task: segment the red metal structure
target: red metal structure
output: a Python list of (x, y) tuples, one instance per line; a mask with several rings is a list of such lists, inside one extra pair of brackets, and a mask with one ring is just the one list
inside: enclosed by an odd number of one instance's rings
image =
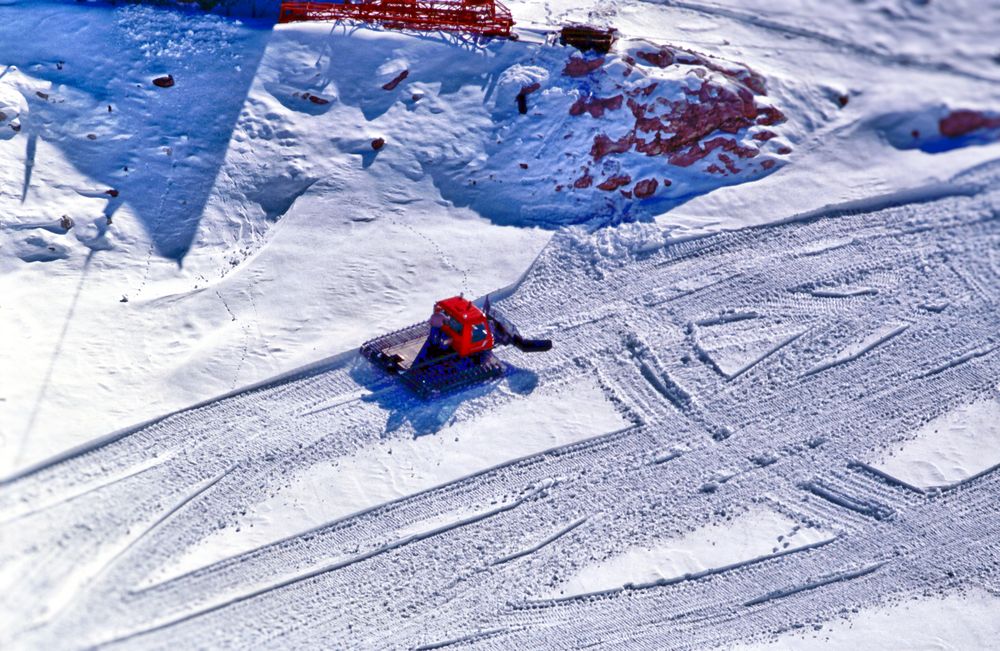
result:
[(433, 32), (439, 31), (470, 34), (481, 36), (510, 38), (513, 21), (510, 11), (497, 0), (345, 0), (341, 2), (281, 2), (279, 23), (306, 21), (353, 21), (390, 29)]
[(434, 312), (443, 316), (442, 331), (450, 340), (450, 346), (459, 356), (464, 357), (493, 348), (493, 337), (488, 324), (486, 315), (475, 305), (462, 297), (453, 297), (436, 302)]

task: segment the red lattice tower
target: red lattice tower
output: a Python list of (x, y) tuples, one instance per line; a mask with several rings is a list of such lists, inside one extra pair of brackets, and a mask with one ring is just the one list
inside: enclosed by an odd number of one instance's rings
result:
[(499, 2), (492, 0), (346, 0), (342, 3), (326, 2), (282, 2), (279, 19), (280, 23), (304, 21), (346, 21), (357, 22), (389, 29), (434, 32), (439, 31), (470, 34), (481, 36), (510, 38), (513, 21), (510, 11)]

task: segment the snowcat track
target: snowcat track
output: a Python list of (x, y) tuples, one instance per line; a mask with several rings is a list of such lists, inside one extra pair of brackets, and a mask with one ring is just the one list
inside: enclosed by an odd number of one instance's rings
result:
[(425, 322), (420, 322), (366, 342), (361, 347), (360, 352), (366, 359), (387, 372), (398, 376), (419, 396), (426, 399), (443, 395), (457, 391), (465, 387), (501, 377), (505, 374), (505, 365), (490, 352), (481, 355), (478, 362), (456, 357), (444, 359), (428, 365), (410, 369), (402, 369), (396, 360), (385, 351), (415, 339), (425, 339), (429, 333), (429, 325)]
[(400, 374), (401, 379), (424, 399), (448, 394), (469, 386), (502, 377), (505, 371), (505, 365), (491, 353), (485, 353), (480, 363), (466, 366), (462, 369), (462, 364), (467, 361), (460, 358), (453, 358), (445, 362), (407, 371)]

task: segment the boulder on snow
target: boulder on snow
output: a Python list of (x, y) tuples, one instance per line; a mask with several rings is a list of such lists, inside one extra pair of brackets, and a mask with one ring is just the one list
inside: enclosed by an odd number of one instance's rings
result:
[(992, 144), (1000, 140), (1000, 112), (995, 112), (967, 109), (955, 109), (944, 104), (935, 106), (925, 106), (912, 111), (888, 113), (873, 120), (873, 126), (890, 144), (899, 149), (919, 149), (928, 153), (938, 153), (969, 146)]
[(174, 78), (169, 74), (167, 75), (155, 78), (152, 83), (156, 86), (162, 88), (168, 88), (174, 86), (175, 84)]
[(990, 116), (980, 111), (968, 110), (955, 110), (939, 120), (939, 131), (944, 137), (957, 138), (978, 130), (1000, 128), (1000, 116)]
[(317, 95), (311, 94), (307, 92), (303, 94), (304, 98), (317, 105), (327, 105), (331, 101), (323, 97)]
[(636, 198), (646, 198), (652, 196), (657, 190), (659, 184), (656, 178), (650, 178), (648, 179), (643, 179), (637, 182), (634, 187), (634, 194)]

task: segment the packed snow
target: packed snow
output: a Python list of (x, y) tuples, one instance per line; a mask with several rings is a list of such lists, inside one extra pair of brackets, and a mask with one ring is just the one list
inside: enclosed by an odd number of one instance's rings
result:
[[(391, 32), (333, 30), (322, 24), (280, 26), (144, 7), (71, 6), (26, 2), (4, 8), (6, 31), (29, 35), (45, 23), (49, 39), (5, 39), (0, 50), (6, 69), (0, 84), (8, 125), (0, 142), (5, 206), (3, 294), (20, 308), (5, 315), (5, 328), (21, 334), (21, 345), (0, 351), (4, 367), (21, 369), (19, 381), (6, 388), (2, 422), (5, 476), (119, 428), (267, 378), (357, 345), (372, 334), (424, 319), (430, 302), (456, 290), (477, 296), (516, 281), (551, 234), (536, 227), (596, 218), (600, 222), (657, 217), (656, 241), (787, 217), (830, 204), (910, 188), (996, 156), (997, 142), (936, 153), (887, 146), (873, 117), (924, 106), (938, 116), (940, 103), (928, 104), (927, 87), (954, 109), (989, 109), (994, 86), (921, 66), (874, 67), (820, 42), (803, 58), (793, 44), (810, 36), (786, 34), (787, 47), (763, 52), (759, 39), (775, 30), (701, 8), (623, 7), (612, 21), (626, 40), (594, 70), (577, 77), (573, 61), (597, 61), (572, 49), (528, 42), (471, 50)], [(526, 28), (588, 18), (586, 6), (514, 5), (515, 18)], [(698, 126), (686, 139), (651, 107), (664, 102), (687, 106), (671, 110)], [(518, 115), (514, 95), (535, 83), (525, 115)], [(16, 132), (9, 127), (31, 113), (37, 120)], [(168, 89), (151, 83), (167, 73), (177, 82)], [(794, 159), (777, 174), (762, 166)]]
[(850, 651), (861, 648), (890, 648), (902, 651), (958, 651), (991, 648), (1000, 634), (1000, 619), (996, 615), (1000, 602), (996, 595), (978, 589), (960, 594), (951, 594), (942, 598), (918, 598), (873, 609), (867, 609), (850, 617), (812, 627), (806, 632), (791, 632), (772, 642), (733, 647), (733, 651), (768, 651), (799, 650)]

